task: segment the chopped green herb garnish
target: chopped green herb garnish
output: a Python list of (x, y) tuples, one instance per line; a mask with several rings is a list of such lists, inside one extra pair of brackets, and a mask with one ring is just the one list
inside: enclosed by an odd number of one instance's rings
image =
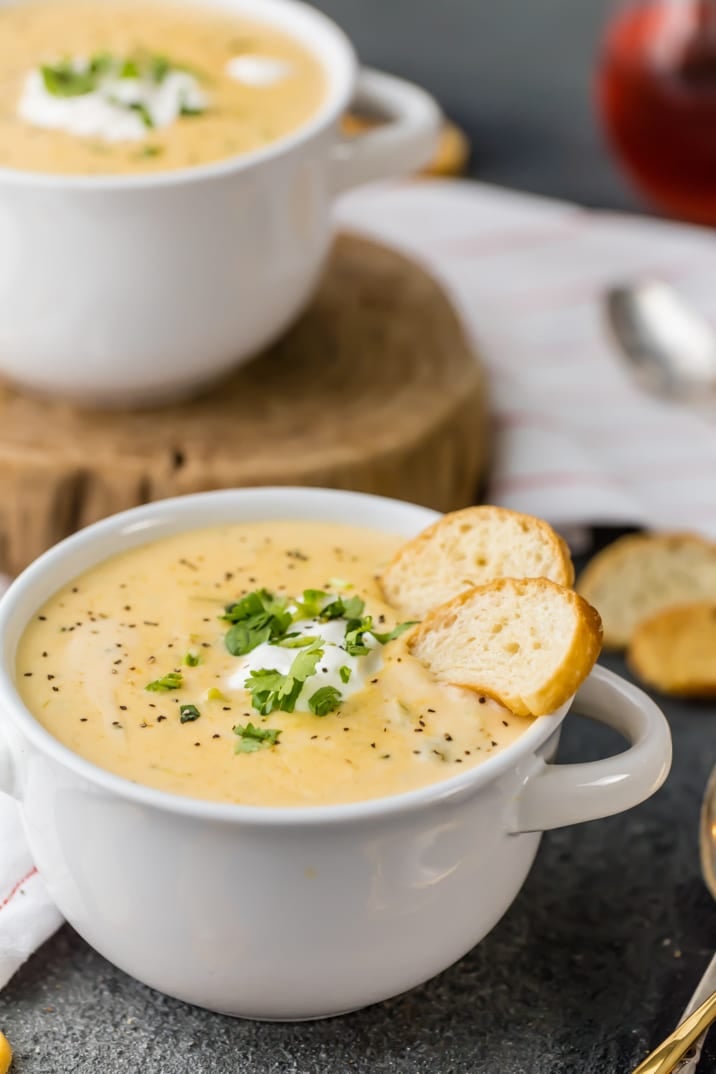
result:
[(158, 55), (152, 57), (149, 63), (149, 74), (152, 80), (156, 83), (161, 83), (168, 75), (173, 67), (166, 57)]
[(309, 708), (316, 716), (324, 716), (338, 708), (342, 700), (342, 696), (339, 690), (332, 686), (328, 686), (318, 689), (308, 700)]
[(199, 664), (200, 660), (200, 655), (191, 652), (187, 652), (183, 659), (184, 666), (195, 667)]
[(251, 691), (251, 699), (253, 708), (262, 715), (267, 715), (276, 710), (291, 712), (295, 711), (295, 704), (302, 687), (302, 682), (282, 674), (276, 669), (261, 669), (252, 671), (244, 684), (247, 690)]
[(183, 683), (183, 677), (181, 673), (173, 671), (164, 676), (146, 685), (145, 690), (152, 692), (166, 692), (182, 688)]
[(89, 67), (89, 71), (93, 74), (100, 77), (108, 74), (112, 71), (115, 61), (110, 53), (96, 53), (90, 60)]
[(301, 598), (296, 601), (296, 618), (317, 618), (330, 595), (319, 589), (305, 589)]
[(344, 665), (339, 668), (339, 673), (341, 680), (344, 684), (348, 683), (351, 677), (352, 669), (348, 666)]
[(238, 737), (235, 747), (235, 753), (248, 753), (255, 752), (264, 747), (271, 747), (278, 744), (278, 738), (281, 733), (281, 729), (262, 728), (254, 726), (250, 721), (246, 726), (238, 724), (232, 730)]
[(295, 711), (295, 706), (306, 679), (315, 673), (315, 668), (324, 651), (320, 648), (303, 649), (295, 656), (287, 675), (282, 674), (276, 668), (252, 670), (243, 685), (251, 692), (252, 706), (262, 715), (267, 715), (276, 710), (291, 712)]
[(163, 150), (162, 146), (152, 145), (146, 145), (138, 152), (137, 157), (140, 159), (154, 158), (162, 154)]
[(314, 674), (318, 661), (324, 656), (324, 650), (319, 647), (313, 647), (298, 653), (294, 659), (289, 670), (289, 676), (302, 682)]
[(417, 624), (418, 620), (406, 621), (397, 625), (390, 631), (386, 633), (379, 633), (372, 629), (370, 632), (380, 644), (385, 644), (399, 637), (413, 626)]
[(122, 79), (138, 79), (140, 76), (140, 72), (137, 62), (131, 59), (126, 59), (120, 65), (118, 73), (118, 77)]
[(147, 107), (143, 102), (132, 102), (124, 106), (137, 113), (147, 129), (153, 129), (155, 125), (151, 113)]
[(70, 98), (89, 94), (95, 89), (99, 73), (89, 68), (78, 71), (70, 61), (64, 61), (53, 65), (43, 65), (40, 69), (45, 88), (52, 96)]
[(367, 655), (370, 651), (370, 647), (364, 642), (364, 635), (371, 631), (372, 623), (372, 616), (366, 616), (362, 618), (352, 618), (347, 622), (346, 627), (344, 646), (349, 655), (356, 656)]
[(192, 704), (185, 704), (180, 706), (180, 722), (182, 723), (192, 722), (201, 717), (201, 714), (197, 707)]
[(314, 645), (321, 641), (320, 637), (311, 635), (302, 635), (296, 632), (286, 634), (283, 638), (279, 639), (277, 643), (280, 647), (287, 648), (302, 648)]
[(322, 609), (320, 613), (320, 618), (324, 620), (329, 620), (337, 618), (356, 619), (360, 617), (364, 611), (365, 605), (364, 601), (358, 596), (353, 596), (346, 601), (341, 597), (337, 597)]
[(249, 653), (259, 645), (269, 640), (271, 633), (270, 625), (266, 622), (263, 626), (252, 625), (248, 622), (234, 624), (227, 633), (225, 637), (225, 647), (234, 656), (240, 656)]
[(225, 644), (228, 651), (235, 656), (246, 655), (262, 643), (282, 637), (291, 625), (293, 615), (287, 610), (288, 601), (262, 589), (248, 594), (239, 601), (226, 606), (222, 618), (233, 624), (225, 636)]

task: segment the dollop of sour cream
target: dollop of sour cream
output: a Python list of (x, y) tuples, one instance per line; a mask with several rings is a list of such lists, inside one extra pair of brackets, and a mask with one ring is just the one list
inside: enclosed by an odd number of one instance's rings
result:
[(225, 72), (232, 79), (250, 86), (259, 87), (266, 87), (274, 85), (290, 76), (293, 70), (290, 64), (277, 58), (247, 53), (232, 58), (226, 65)]
[[(382, 647), (369, 632), (364, 635), (363, 640), (370, 653), (353, 657), (344, 648), (346, 625), (346, 619), (336, 619), (325, 622), (318, 619), (306, 619), (293, 622), (290, 632), (317, 638), (323, 654), (317, 663), (315, 673), (306, 679), (295, 705), (296, 711), (309, 711), (308, 699), (321, 687), (333, 687), (338, 690), (344, 700), (365, 687), (382, 665)], [(287, 675), (296, 655), (303, 650), (299, 648), (288, 648), (264, 642), (243, 657), (238, 658), (237, 668), (231, 675), (227, 684), (229, 690), (243, 690), (251, 672), (266, 669), (272, 669)], [(350, 675), (345, 682), (341, 676), (341, 668), (350, 669)]]
[[(18, 116), (26, 123), (38, 127), (63, 131), (77, 137), (90, 137), (109, 142), (141, 140), (151, 135), (152, 130), (169, 127), (182, 115), (202, 113), (209, 102), (197, 79), (189, 71), (171, 70), (159, 81), (144, 77), (121, 77), (115, 72), (110, 72), (100, 79), (91, 91), (73, 95), (61, 95), (49, 91), (42, 69), (34, 69), (26, 76), (17, 109)], [(88, 69), (90, 61), (80, 58), (72, 61), (73, 69), (80, 73)]]

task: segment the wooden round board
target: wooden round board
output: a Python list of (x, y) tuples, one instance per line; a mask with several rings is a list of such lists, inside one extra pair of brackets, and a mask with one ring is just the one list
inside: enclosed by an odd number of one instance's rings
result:
[(281, 341), (202, 397), (179, 405), (144, 411), (81, 411), (63, 403), (32, 398), (0, 385), (0, 569), (14, 574), (58, 539), (108, 514), (155, 499), (207, 489), (264, 484), (325, 486), (366, 491), (413, 501), (446, 511), (473, 502), (486, 465), (488, 442), (487, 401), (484, 374), (443, 291), (420, 267), (391, 250), (348, 234), (338, 238), (319, 291), (307, 312)]

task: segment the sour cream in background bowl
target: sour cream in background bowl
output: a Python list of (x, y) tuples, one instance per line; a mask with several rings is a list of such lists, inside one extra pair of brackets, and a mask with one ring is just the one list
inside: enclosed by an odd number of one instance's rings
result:
[[(358, 69), (351, 43), (328, 18), (297, 0), (209, 0), (204, 9), (242, 17), (290, 36), (319, 62), (325, 78), (325, 93), (313, 114), (294, 130), (248, 152), (192, 167), (133, 174), (73, 175), (0, 167), (0, 374), (32, 391), (99, 406), (154, 405), (188, 396), (250, 358), (281, 334), (305, 306), (316, 287), (332, 238), (331, 203), (340, 192), (361, 183), (418, 169), (431, 158), (437, 139), (440, 112), (432, 98), (415, 86), (381, 73)], [(188, 111), (200, 111), (206, 98), (189, 73), (177, 74), (161, 100), (137, 98), (122, 127), (94, 100), (81, 115), (70, 99), (48, 102), (38, 78), (31, 73), (18, 106), (28, 122), (133, 137), (142, 115), (173, 118), (179, 100)], [(388, 116), (388, 124), (353, 139), (340, 136), (340, 119), (350, 104)], [(234, 76), (256, 86), (281, 76), (272, 57), (237, 56)]]
[(171, 534), (224, 523), (294, 519), (343, 523), (413, 537), (438, 517), (424, 507), (355, 493), (295, 488), (262, 488), (206, 493), (147, 505), (97, 523), (51, 549), (17, 579), (0, 602), (0, 788), (20, 801), (30, 848), (52, 898), (75, 929), (108, 960), (146, 984), (186, 1001), (230, 1015), (275, 1020), (319, 1018), (366, 1006), (405, 991), (445, 969), (479, 942), (507, 910), (528, 875), (543, 831), (625, 811), (650, 796), (666, 778), (672, 757), (668, 725), (658, 708), (641, 690), (597, 666), (576, 696), (579, 711), (619, 731), (630, 743), (624, 752), (592, 763), (553, 764), (562, 723), (571, 705), (535, 721), (521, 736), (478, 766), (418, 790), (349, 804), (289, 808), (222, 804), (171, 794), (116, 776), (79, 757), (54, 739), (24, 707), (14, 681), (16, 647), (31, 617), (50, 596), (82, 572), (116, 553)]

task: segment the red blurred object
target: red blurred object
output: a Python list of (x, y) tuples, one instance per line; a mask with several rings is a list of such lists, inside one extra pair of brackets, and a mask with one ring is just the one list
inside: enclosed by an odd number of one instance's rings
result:
[(650, 0), (625, 6), (609, 25), (603, 46), (597, 86), (600, 109), (610, 140), (633, 181), (656, 206), (672, 216), (716, 226), (716, 0)]

